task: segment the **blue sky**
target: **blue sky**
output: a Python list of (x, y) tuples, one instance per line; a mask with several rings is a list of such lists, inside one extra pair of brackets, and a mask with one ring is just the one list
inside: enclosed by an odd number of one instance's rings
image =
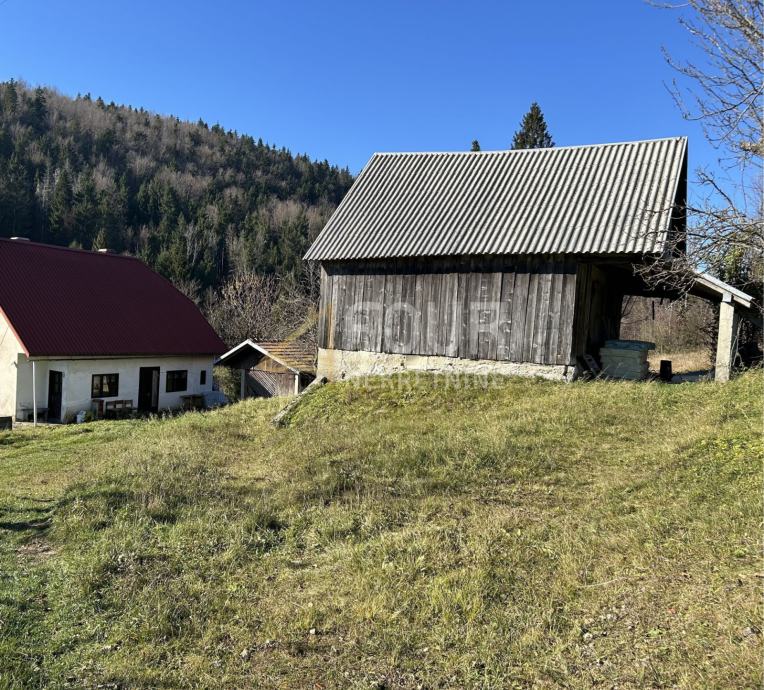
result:
[(430, 0), (219, 2), (136, 0), (125, 2), (0, 0), (0, 79), (14, 78), (55, 87), (67, 94), (85, 93), (194, 121), (200, 118), (358, 171), (374, 150), (465, 150), (476, 137), (484, 149), (505, 149), (532, 100), (539, 101), (558, 146), (680, 135), (690, 136), (690, 166), (714, 165), (718, 153), (705, 143), (699, 124), (684, 122), (664, 85), (674, 77), (661, 54), (662, 44), (681, 57), (695, 56), (676, 12), (656, 9), (639, 0), (441, 1)]

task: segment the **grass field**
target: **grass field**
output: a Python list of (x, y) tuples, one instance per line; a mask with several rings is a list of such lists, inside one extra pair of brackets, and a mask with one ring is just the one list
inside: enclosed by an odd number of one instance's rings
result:
[(335, 383), (306, 398), (285, 429), (269, 426), (279, 402), (249, 401), (215, 412), (161, 420), (110, 422), (0, 434), (0, 686), (11, 688), (438, 688), (612, 687), (753, 688), (762, 686), (762, 414), (763, 374), (755, 371), (726, 384), (555, 383), (513, 379), (484, 390), (478, 384), (454, 389), (436, 377), (377, 380), (367, 387)]

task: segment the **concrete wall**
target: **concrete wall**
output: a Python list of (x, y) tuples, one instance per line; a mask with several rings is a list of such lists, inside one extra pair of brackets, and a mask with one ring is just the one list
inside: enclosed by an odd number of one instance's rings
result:
[(494, 360), (478, 360), (439, 356), (426, 356), (329, 349), (318, 348), (318, 377), (325, 377), (330, 380), (338, 380), (351, 377), (392, 374), (413, 371), (460, 374), (536, 376), (554, 380), (570, 380), (574, 374), (574, 366), (503, 362)]
[(719, 306), (719, 319), (717, 343), (717, 350), (715, 364), (715, 380), (722, 382), (729, 381), (738, 349), (739, 316), (731, 297), (721, 302)]
[[(82, 410), (90, 410), (92, 406), (91, 399), (92, 375), (97, 374), (119, 374), (118, 396), (104, 400), (132, 400), (134, 408), (138, 403), (139, 371), (141, 367), (160, 367), (159, 400), (159, 410), (165, 410), (181, 407), (181, 396), (212, 391), (212, 373), (213, 357), (191, 357), (168, 357), (36, 360), (36, 374), (38, 407), (47, 407), (48, 389), (48, 371), (53, 370), (63, 372), (62, 416), (64, 420)], [(32, 406), (32, 365), (23, 354), (18, 364), (18, 379), (16, 407), (16, 414), (20, 416), (21, 406)], [(166, 373), (172, 370), (187, 370), (187, 391), (166, 393)], [(203, 369), (207, 372), (205, 385), (200, 385), (200, 374)]]
[(23, 357), (23, 350), (5, 318), (0, 313), (0, 416), (15, 416), (16, 410), (17, 382), (17, 367), (20, 353)]

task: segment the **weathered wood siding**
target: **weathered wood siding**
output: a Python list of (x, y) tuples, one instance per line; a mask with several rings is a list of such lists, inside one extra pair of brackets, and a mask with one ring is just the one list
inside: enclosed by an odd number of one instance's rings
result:
[(412, 260), (392, 262), (331, 263), (322, 265), (318, 336), (321, 348), (407, 354), (429, 355), (546, 364), (571, 364), (577, 266), (575, 262), (554, 257), (513, 259), (505, 257)]
[(293, 395), (295, 392), (295, 375), (292, 373), (278, 373), (261, 369), (250, 369), (246, 375), (246, 387), (247, 397), (272, 397)]
[(608, 272), (607, 268), (588, 263), (580, 263), (577, 270), (576, 309), (573, 327), (573, 355), (578, 356), (588, 353), (598, 357), (599, 349), (607, 339), (619, 338), (622, 300), (624, 293), (622, 282), (618, 277)]

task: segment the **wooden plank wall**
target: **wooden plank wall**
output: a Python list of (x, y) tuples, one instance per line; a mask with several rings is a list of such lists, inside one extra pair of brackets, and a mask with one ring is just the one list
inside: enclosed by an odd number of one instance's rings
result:
[(573, 356), (580, 356), (587, 352), (598, 358), (600, 348), (606, 340), (619, 338), (622, 300), (625, 292), (622, 282), (617, 275), (611, 275), (601, 267), (590, 263), (580, 263), (577, 270), (577, 285), (575, 299), (579, 307), (576, 311), (573, 327)]
[(574, 262), (552, 257), (518, 259), (485, 257), (471, 258), (323, 264), (321, 274), (321, 293), (318, 328), (319, 346), (323, 348), (407, 354), (429, 355), (546, 364), (569, 364), (571, 360), (576, 289), (576, 266)]
[(295, 392), (295, 381), (293, 373), (279, 373), (257, 369), (250, 369), (246, 375), (246, 385), (247, 397), (271, 397), (291, 395)]

